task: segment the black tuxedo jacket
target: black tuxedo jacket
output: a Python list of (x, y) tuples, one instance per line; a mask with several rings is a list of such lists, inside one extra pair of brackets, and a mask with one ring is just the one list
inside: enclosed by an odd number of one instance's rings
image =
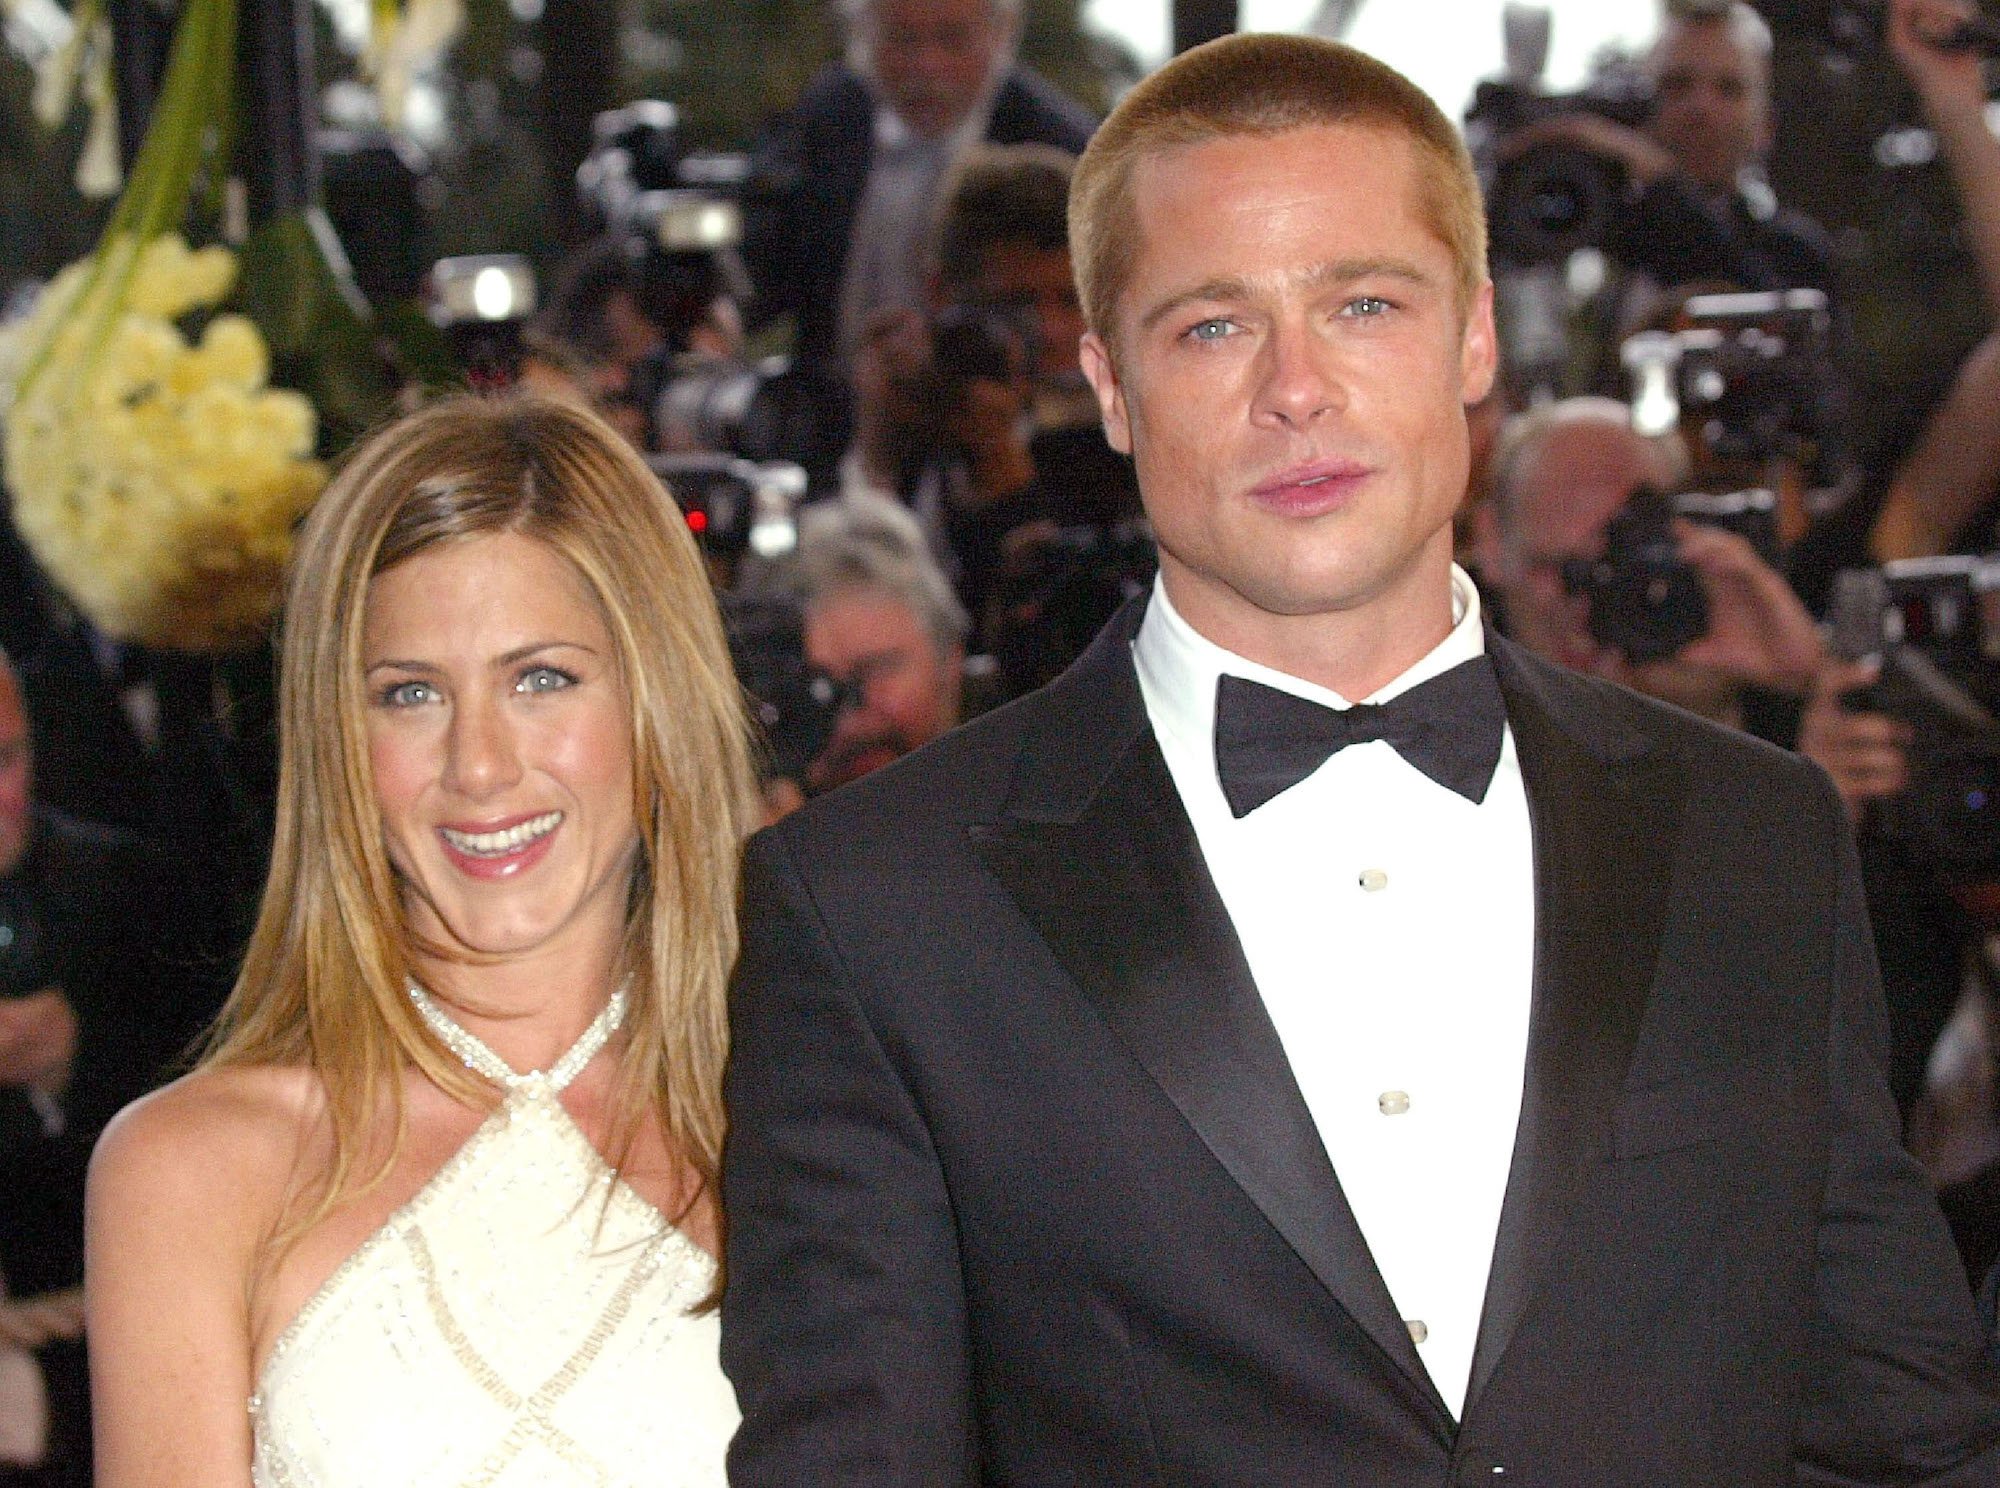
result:
[(733, 994), (723, 1357), (745, 1414), (730, 1463), (735, 1484), (1039, 1484), (1673, 1485), (2000, 1483), (2000, 1412), (1968, 1297), (1924, 1177), (1902, 1152), (1882, 1074), (1879, 998), (1845, 819), (1825, 779), (1795, 758), (1492, 643), (1532, 808), (1538, 939), (1524, 1104), (1464, 1419), (1453, 1422), (1421, 1363), (1344, 1200), (1150, 731), (1130, 659), (1135, 606), (1057, 683), (760, 835), (748, 852), (743, 953)]
[[(795, 106), (771, 122), (756, 144), (745, 202), (743, 257), (757, 294), (750, 311), (755, 324), (787, 314), (794, 316), (799, 357), (810, 360), (833, 354), (850, 237), (873, 157), (875, 101), (867, 84), (852, 69), (837, 63), (817, 75)], [(1032, 71), (1018, 65), (1005, 74), (993, 98), (985, 139), (998, 144), (1042, 143), (1080, 154), (1095, 126), (1089, 114)]]

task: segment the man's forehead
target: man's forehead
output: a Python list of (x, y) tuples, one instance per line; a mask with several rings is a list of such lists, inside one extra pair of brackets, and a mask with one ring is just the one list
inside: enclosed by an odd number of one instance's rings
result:
[(977, 25), (991, 17), (993, 0), (875, 0), (868, 10), (877, 26), (907, 33)]
[(1543, 531), (1559, 530), (1593, 535), (1620, 506), (1634, 485), (1665, 480), (1667, 458), (1631, 429), (1606, 419), (1582, 418), (1557, 425), (1546, 435), (1539, 449), (1530, 452), (1518, 498), (1524, 522)]
[(1310, 124), (1273, 132), (1249, 131), (1166, 145), (1137, 154), (1132, 163), (1127, 191), (1143, 257), (1146, 223), (1181, 219), (1193, 198), (1205, 206), (1239, 174), (1254, 176), (1269, 151), (1299, 140), (1311, 139), (1324, 166), (1293, 172), (1264, 179), (1273, 208), (1283, 192), (1294, 191), (1301, 197), (1313, 194), (1349, 170), (1395, 181), (1402, 200), (1420, 221), (1421, 168), (1414, 142), (1407, 133), (1384, 122), (1356, 121), (1333, 124)]
[(1073, 284), (1070, 255), (1066, 247), (1044, 247), (1024, 238), (996, 239), (981, 251), (978, 290), (988, 294), (1009, 294), (1019, 291), (1038, 292), (1050, 285)]
[(1351, 119), (1330, 122), (1307, 122), (1275, 130), (1245, 129), (1159, 144), (1135, 153), (1132, 166), (1132, 186), (1136, 192), (1142, 184), (1204, 155), (1213, 160), (1236, 151), (1257, 152), (1277, 148), (1300, 139), (1320, 137), (1330, 167), (1352, 160), (1378, 160), (1386, 153), (1414, 164), (1414, 142), (1407, 131), (1384, 119)]
[(917, 626), (920, 622), (914, 609), (904, 597), (887, 588), (864, 582), (838, 586), (810, 601), (806, 610), (808, 629), (827, 636), (871, 634), (886, 636)]
[(1756, 82), (1763, 81), (1769, 69), (1760, 53), (1737, 35), (1728, 22), (1721, 18), (1701, 18), (1670, 21), (1652, 56), (1652, 72), (1656, 81), (1674, 75), (1709, 70), (1724, 70)]
[[(1305, 126), (1270, 134), (1244, 132), (1150, 151), (1135, 158), (1129, 188), (1135, 234), (1135, 265), (1145, 263), (1149, 229), (1185, 222), (1192, 203), (1213, 213), (1218, 197), (1229, 190), (1229, 178), (1248, 165), (1247, 174), (1255, 175), (1258, 156), (1265, 147), (1301, 136), (1323, 135), (1324, 171), (1300, 170), (1258, 181), (1266, 190), (1231, 203), (1239, 211), (1262, 215), (1283, 211), (1291, 197), (1309, 206), (1345, 168), (1374, 178), (1367, 183), (1371, 200), (1394, 199), (1402, 205), (1401, 224), (1417, 229), (1447, 257), (1452, 250), (1424, 208), (1423, 166), (1410, 135), (1385, 123), (1359, 122)], [(1325, 257), (1300, 265), (1300, 272), (1325, 277), (1336, 265), (1371, 256), (1352, 241), (1326, 244)], [(1397, 214), (1368, 212), (1353, 219), (1354, 234), (1395, 223)], [(1411, 245), (1398, 229), (1392, 236), (1403, 257)], [(1343, 180), (1336, 189), (1353, 189)]]

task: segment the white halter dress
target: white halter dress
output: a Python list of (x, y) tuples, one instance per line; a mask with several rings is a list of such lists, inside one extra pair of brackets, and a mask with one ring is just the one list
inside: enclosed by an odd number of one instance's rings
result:
[(719, 1366), (717, 1318), (687, 1315), (712, 1284), (715, 1263), (614, 1175), (556, 1098), (619, 1026), (626, 1002), (621, 990), (573, 1048), (545, 1073), (517, 1074), (414, 987), (411, 995), (428, 1024), (469, 1068), (506, 1088), (505, 1101), (431, 1180), (340, 1266), (280, 1336), (251, 1400), (256, 1488), (441, 1488), (463, 1486), (722, 1488), (726, 1447), (739, 1419), (734, 1395)]

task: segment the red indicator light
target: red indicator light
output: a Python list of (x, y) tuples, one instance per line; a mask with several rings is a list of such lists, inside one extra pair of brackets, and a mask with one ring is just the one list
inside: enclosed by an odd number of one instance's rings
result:
[(708, 518), (705, 512), (698, 509), (686, 512), (686, 522), (689, 529), (694, 533), (699, 534), (705, 531), (708, 525)]

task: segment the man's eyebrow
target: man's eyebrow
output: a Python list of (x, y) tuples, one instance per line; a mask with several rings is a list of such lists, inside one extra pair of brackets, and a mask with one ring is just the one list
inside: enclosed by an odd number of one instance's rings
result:
[[(1405, 258), (1378, 256), (1327, 261), (1308, 268), (1300, 277), (1308, 287), (1317, 289), (1370, 277), (1388, 277), (1422, 287), (1436, 284), (1436, 277)], [(1233, 277), (1220, 277), (1203, 282), (1171, 296), (1147, 311), (1141, 318), (1140, 330), (1149, 330), (1190, 304), (1239, 301), (1248, 298), (1252, 292), (1247, 281)]]
[(1419, 286), (1427, 286), (1437, 282), (1435, 275), (1426, 271), (1410, 260), (1389, 256), (1378, 256), (1334, 261), (1316, 266), (1306, 274), (1307, 282), (1314, 287), (1342, 284), (1369, 277), (1387, 277)]
[(1233, 278), (1220, 278), (1209, 280), (1173, 295), (1148, 310), (1141, 319), (1140, 326), (1141, 331), (1149, 331), (1187, 305), (1199, 302), (1226, 302), (1248, 298), (1249, 288), (1245, 281)]

